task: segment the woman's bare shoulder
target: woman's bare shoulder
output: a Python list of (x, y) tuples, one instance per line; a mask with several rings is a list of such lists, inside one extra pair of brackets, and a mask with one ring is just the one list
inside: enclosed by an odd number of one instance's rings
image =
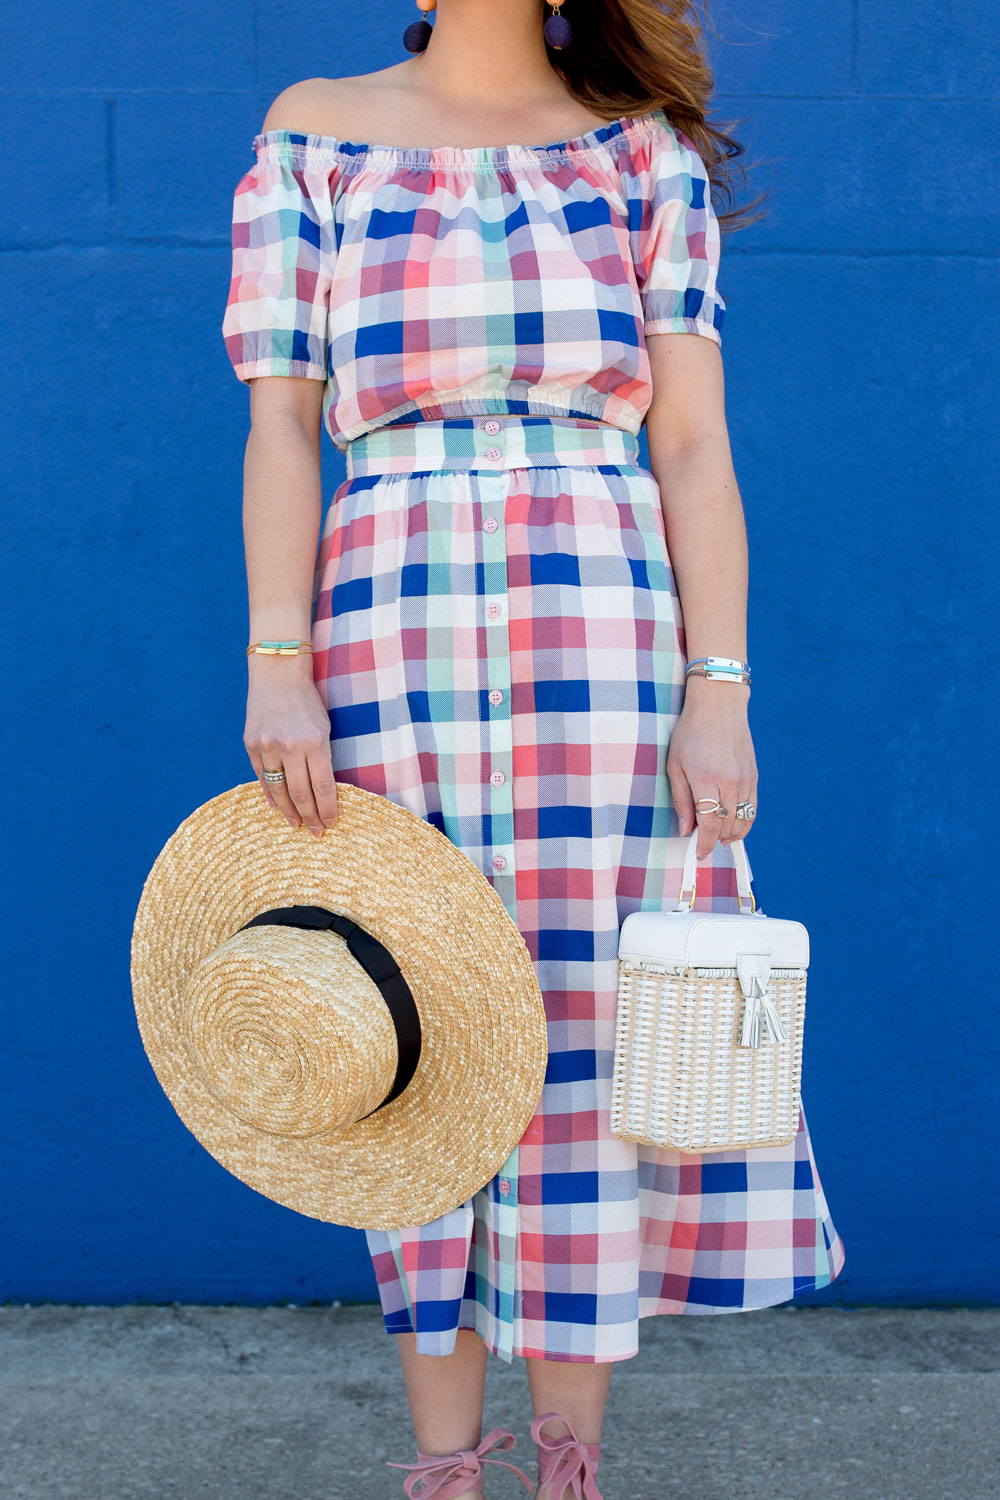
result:
[(344, 139), (364, 139), (369, 122), (383, 118), (380, 106), (395, 81), (393, 75), (401, 64), (367, 74), (332, 79), (317, 77), (298, 82), (283, 90), (273, 101), (264, 119), (262, 130), (283, 129)]

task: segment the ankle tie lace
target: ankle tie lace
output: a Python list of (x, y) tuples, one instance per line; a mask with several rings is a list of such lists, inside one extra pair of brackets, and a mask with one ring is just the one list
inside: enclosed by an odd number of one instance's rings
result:
[[(580, 1442), (571, 1424), (557, 1413), (551, 1412), (538, 1416), (531, 1425), (531, 1435), (538, 1447), (538, 1485), (552, 1484), (550, 1500), (598, 1500), (603, 1500), (596, 1482), (601, 1447), (600, 1443), (588, 1444)], [(557, 1420), (564, 1423), (568, 1433), (558, 1437), (547, 1435), (540, 1430), (548, 1420)]]
[(515, 1464), (487, 1455), (492, 1448), (507, 1452), (514, 1446), (515, 1436), (509, 1428), (500, 1427), (493, 1429), (473, 1450), (459, 1450), (449, 1455), (428, 1455), (418, 1449), (418, 1461), (414, 1464), (387, 1463), (391, 1467), (413, 1470), (403, 1482), (403, 1489), (409, 1500), (451, 1500), (481, 1487), (484, 1464), (491, 1463), (507, 1467), (517, 1473), (530, 1494), (535, 1488), (524, 1472)]

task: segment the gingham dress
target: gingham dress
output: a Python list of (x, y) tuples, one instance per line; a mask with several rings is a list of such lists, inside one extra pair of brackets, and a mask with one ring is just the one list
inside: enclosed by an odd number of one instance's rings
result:
[[(675, 903), (684, 855), (664, 766), (668, 741), (684, 697), (685, 640), (656, 480), (639, 462), (638, 435), (652, 395), (644, 334), (675, 331), (720, 341), (725, 304), (716, 287), (720, 238), (704, 166), (692, 142), (661, 109), (541, 146), (401, 148), (273, 129), (253, 138), (257, 159), (234, 191), (232, 279), (222, 332), (238, 378), (283, 374), (324, 380), (323, 423), (348, 465), (327, 512), (314, 581), (315, 679), (328, 705), (335, 776), (400, 802), (445, 832), (491, 880), (528, 945), (545, 1000), (550, 1056), (536, 1116), (500, 1172), (469, 1201), (431, 1223), (367, 1235), (387, 1332), (415, 1331), (420, 1353), (451, 1353), (458, 1328), (475, 1328), (493, 1353), (587, 1362), (625, 1360), (638, 1352), (638, 1319), (657, 1313), (715, 1313), (763, 1307), (831, 1282), (845, 1255), (825, 1201), (804, 1116), (789, 1147), (694, 1156), (622, 1142), (609, 1133), (619, 926), (628, 913)], [(719, 844), (700, 868), (696, 908), (738, 910), (732, 852)]]

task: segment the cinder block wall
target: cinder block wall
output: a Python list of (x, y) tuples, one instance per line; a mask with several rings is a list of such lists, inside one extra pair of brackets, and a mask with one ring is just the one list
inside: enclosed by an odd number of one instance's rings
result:
[[(890, 1303), (995, 1300), (996, 1189), (992, 1154), (997, 1025), (988, 915), (1000, 884), (995, 858), (996, 453), (998, 10), (983, 0), (955, 8), (893, 0), (765, 1), (716, 9), (717, 116), (740, 119), (748, 157), (771, 162), (752, 182), (773, 187), (770, 218), (723, 245), (729, 425), (751, 538), (752, 723), (759, 761), (761, 818), (748, 845), (764, 910), (806, 920), (815, 946), (803, 1087), (821, 1173), (849, 1257), (841, 1279), (818, 1299)], [(3, 363), (6, 842), (5, 956), (0, 1297), (84, 1302), (375, 1299), (363, 1235), (298, 1217), (250, 1191), (218, 1167), (178, 1121), (145, 1060), (131, 1011), (127, 942), (142, 880), (166, 836), (197, 803), (249, 775), (242, 748), (245, 618), (239, 499), (249, 400), (226, 361), (220, 327), (228, 283), (230, 201), (271, 98), (295, 79), (366, 72), (400, 59), (411, 5), (133, 1), (117, 12), (55, 0), (42, 10), (4, 1)], [(343, 472), (327, 443), (325, 493)]]

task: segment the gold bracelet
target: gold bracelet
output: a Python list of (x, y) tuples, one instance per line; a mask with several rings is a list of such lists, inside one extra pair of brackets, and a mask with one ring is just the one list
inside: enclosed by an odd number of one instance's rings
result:
[(311, 643), (300, 640), (263, 640), (250, 644), (247, 648), (247, 658), (250, 654), (293, 655), (313, 653), (313, 647)]

